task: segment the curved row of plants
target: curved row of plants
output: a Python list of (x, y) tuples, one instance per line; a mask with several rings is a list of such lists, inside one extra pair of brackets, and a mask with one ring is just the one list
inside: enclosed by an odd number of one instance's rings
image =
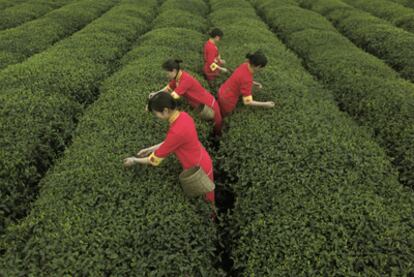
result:
[(27, 0), (0, 0), (0, 10), (4, 10), (3, 9), (11, 7), (15, 5), (20, 4), (26, 1), (29, 1)]
[(139, 149), (163, 140), (168, 124), (160, 124), (152, 115), (145, 111), (148, 93), (165, 85), (166, 80), (160, 66), (165, 59), (172, 57), (182, 58), (185, 62), (185, 68), (192, 71), (199, 67), (204, 36), (195, 30), (175, 27), (161, 28), (164, 24), (159, 18), (167, 19), (164, 13), (170, 14), (171, 21), (179, 17), (179, 13), (172, 15), (172, 5), (175, 11), (198, 7), (208, 10), (201, 0), (183, 5), (183, 1), (168, 0), (161, 7), (154, 29), (140, 38), (135, 48), (122, 59), (123, 68), (103, 83), (100, 98), (91, 105), (80, 120), (73, 143), (63, 157), (42, 181), (41, 193), (30, 215), (19, 224), (10, 227), (6, 235), (4, 245), (7, 250), (1, 261), (3, 272), (9, 276), (26, 274), (40, 276), (58, 275), (171, 276), (220, 276), (221, 272), (215, 268), (216, 256), (214, 258), (216, 230), (209, 218), (210, 208), (201, 198), (190, 200), (184, 196), (177, 181), (180, 166), (170, 158), (158, 168), (140, 166), (130, 170), (122, 169), (122, 159), (136, 153)]
[(410, 0), (391, 0), (389, 1), (394, 2), (410, 8), (414, 8), (414, 3)]
[[(272, 2), (268, 1), (260, 1), (256, 8), (266, 21), (284, 42), (303, 59), (309, 72), (316, 76), (323, 84), (333, 92), (340, 108), (350, 114), (359, 124), (368, 128), (379, 143), (385, 150), (400, 173), (400, 181), (404, 184), (414, 188), (414, 146), (412, 142), (414, 137), (414, 85), (409, 82), (398, 77), (395, 72), (381, 61), (358, 48), (336, 31), (326, 19), (318, 14), (299, 7), (296, 1), (277, 0)], [(292, 16), (301, 20), (291, 20)]]
[(19, 63), (31, 56), (44, 50), (51, 46), (52, 44), (77, 31), (95, 19), (99, 17), (105, 12), (116, 4), (120, 0), (107, 0), (96, 2), (88, 0), (76, 1), (61, 8), (51, 12), (39, 19), (28, 22), (15, 28), (8, 29), (0, 32), (0, 69), (4, 68), (9, 65)]
[(28, 0), (16, 5), (13, 5), (2, 10), (0, 10), (0, 30), (15, 27), (22, 24), (26, 22), (40, 17), (54, 10), (75, 1), (73, 0), (57, 0), (53, 1), (45, 0)]
[(377, 1), (369, 0), (343, 0), (348, 4), (361, 9), (386, 20), (390, 22), (396, 26), (404, 29), (414, 34), (414, 10), (406, 7), (402, 5), (385, 0), (375, 0)]
[(355, 8), (339, 0), (298, 0), (302, 7), (312, 10), (324, 16), (345, 36), (358, 46), (372, 54), (382, 59), (400, 73), (402, 77), (414, 82), (414, 48), (411, 46), (414, 45), (414, 34), (394, 26), (390, 23), (377, 17), (373, 16), (366, 12)]
[(414, 195), (398, 182), (397, 175), (384, 152), (372, 139), (369, 133), (355, 124), (347, 115), (339, 111), (331, 94), (322, 88), (302, 66), (301, 61), (280, 42), (260, 19), (248, 1), (236, 0), (223, 1), (211, 0), (212, 6), (211, 19), (214, 25), (222, 28), (225, 34), (221, 49), (222, 54), (233, 68), (243, 61), (245, 53), (260, 48), (269, 58), (268, 66), (256, 76), (264, 86), (264, 92), (255, 93), (255, 99), (274, 99), (279, 105), (271, 110), (258, 110), (242, 107), (228, 119), (229, 131), (223, 138), (220, 145), (221, 169), (229, 178), (228, 185), (234, 191), (236, 199), (233, 210), (229, 217), (230, 244), (235, 273), (240, 276), (267, 276), (338, 275), (349, 276), (362, 275), (407, 274), (413, 271), (414, 244), (413, 223)]
[(0, 215), (1, 227), (11, 221), (24, 215), (36, 193), (37, 183), (63, 151), (70, 141), (77, 119), (86, 105), (94, 101), (98, 96), (100, 83), (118, 68), (119, 59), (126, 53), (136, 39), (149, 29), (150, 23), (155, 16), (157, 0), (123, 0), (114, 8), (79, 32), (37, 55), (20, 64), (10, 66), (0, 72), (0, 131), (1, 135), (0, 140), (0, 186), (2, 191)]

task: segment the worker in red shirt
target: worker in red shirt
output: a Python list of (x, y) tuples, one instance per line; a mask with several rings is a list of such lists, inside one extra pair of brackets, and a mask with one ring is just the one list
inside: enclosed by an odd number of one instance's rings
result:
[[(206, 105), (214, 111), (214, 134), (218, 136), (221, 134), (222, 124), (222, 118), (220, 108), (215, 98), (205, 89), (202, 86), (195, 78), (185, 71), (181, 70), (180, 66), (181, 60), (172, 60), (170, 59), (163, 63), (162, 67), (166, 72), (167, 77), (170, 81), (169, 84), (161, 91), (169, 92), (176, 101), (182, 97), (186, 98), (186, 99), (193, 108), (197, 108), (201, 105)], [(154, 94), (155, 93), (151, 93), (150, 97)]]
[(240, 96), (242, 95), (243, 103), (248, 106), (256, 106), (260, 107), (271, 108), (276, 104), (272, 101), (262, 102), (253, 100), (252, 93), (252, 89), (253, 85), (257, 86), (259, 89), (263, 88), (261, 84), (253, 80), (253, 75), (266, 66), (267, 62), (266, 56), (262, 52), (258, 51), (254, 53), (246, 55), (247, 61), (239, 66), (225, 83), (219, 88), (218, 99), (221, 110), (222, 117), (228, 116), (235, 108), (238, 102)]
[(204, 70), (204, 75), (209, 84), (210, 88), (214, 88), (214, 81), (220, 74), (220, 72), (225, 72), (226, 74), (229, 70), (221, 66), (226, 63), (221, 58), (217, 47), (217, 43), (223, 38), (223, 33), (220, 29), (216, 28), (210, 32), (210, 36), (209, 40), (205, 43), (204, 48), (204, 65), (203, 72)]
[[(165, 140), (161, 143), (141, 150), (137, 153), (137, 157), (131, 157), (124, 159), (124, 166), (129, 167), (135, 164), (145, 164), (157, 166), (171, 153), (175, 154), (182, 166), (184, 170), (197, 166), (201, 168), (214, 183), (212, 159), (199, 140), (193, 119), (185, 112), (180, 112), (177, 108), (177, 103), (169, 93), (163, 92), (158, 92), (149, 99), (147, 109), (151, 112), (158, 118), (162, 120), (169, 120), (170, 127), (166, 136)], [(215, 209), (214, 205), (215, 199), (214, 190), (205, 194), (205, 200), (211, 204), (214, 213)]]

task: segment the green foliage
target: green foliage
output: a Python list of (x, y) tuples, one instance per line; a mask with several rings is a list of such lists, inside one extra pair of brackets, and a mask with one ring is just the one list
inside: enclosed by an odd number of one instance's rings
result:
[[(196, 69), (201, 58), (201, 49), (205, 36), (195, 31), (182, 28), (158, 28), (154, 30), (142, 36), (135, 48), (122, 58), (123, 68), (102, 83), (100, 97), (91, 105), (80, 119), (73, 142), (60, 160), (41, 182), (41, 192), (29, 216), (20, 223), (9, 227), (2, 246), (7, 250), (0, 261), (3, 273), (9, 276), (22, 275), (48, 276), (52, 275), (129, 276), (221, 276), (220, 272), (214, 268), (214, 258), (216, 230), (209, 217), (211, 211), (202, 198), (190, 200), (185, 197), (178, 183), (178, 177), (181, 167), (169, 157), (159, 168), (141, 166), (129, 171), (122, 168), (122, 158), (135, 154), (140, 148), (152, 145), (164, 139), (168, 123), (158, 121), (145, 110), (148, 92), (164, 87), (166, 81), (160, 65), (161, 60), (170, 57), (171, 53), (178, 53), (183, 60), (185, 69), (190, 71)], [(164, 41), (163, 47), (158, 47), (159, 41)]]
[[(241, 106), (229, 119), (229, 130), (222, 140), (220, 149), (221, 169), (229, 178), (228, 184), (235, 193), (236, 201), (233, 213), (229, 216), (232, 256), (239, 276), (336, 276), (406, 275), (413, 273), (414, 235), (412, 231), (414, 202), (413, 193), (399, 184), (396, 173), (381, 148), (372, 139), (369, 133), (359, 127), (345, 114), (339, 111), (330, 93), (322, 88), (303, 68), (300, 61), (264, 26), (260, 28), (256, 18), (238, 18), (234, 0), (226, 9), (225, 1), (213, 0), (212, 6), (217, 2), (221, 9), (214, 10), (211, 16), (213, 24), (223, 29), (225, 36), (221, 50), (222, 54), (233, 67), (243, 61), (245, 52), (261, 48), (269, 58), (269, 64), (256, 77), (264, 86), (264, 91), (254, 94), (257, 100), (273, 98), (280, 105), (270, 110), (257, 110)], [(259, 12), (266, 14), (268, 18), (281, 16), (268, 6)], [(298, 23), (292, 19), (293, 28), (285, 23), (287, 29), (293, 30)], [(321, 20), (310, 26), (324, 26)], [(310, 13), (304, 13), (303, 18), (308, 18)], [(245, 1), (239, 1), (241, 6), (245, 6)], [(230, 17), (233, 9), (236, 16)], [(266, 1), (252, 1), (260, 4)]]
[(89, 0), (82, 0), (67, 5), (50, 13), (39, 19), (29, 22), (18, 27), (6, 30), (0, 32), (0, 69), (5, 67), (11, 64), (18, 63), (31, 56), (44, 50), (49, 47), (54, 43), (78, 30), (116, 4), (120, 0), (108, 0), (96, 2), (92, 2)]
[[(201, 0), (169, 0), (164, 2), (160, 8), (160, 13), (167, 12), (171, 12), (170, 16), (178, 19), (180, 16), (180, 14), (174, 14), (175, 10), (177, 9), (188, 12), (194, 15), (204, 16), (207, 15), (209, 9), (205, 1)], [(180, 27), (184, 27), (186, 26), (182, 26)], [(192, 29), (194, 28), (189, 28)]]
[[(36, 190), (36, 185), (52, 163), (52, 161), (62, 153), (68, 141), (81, 105), (95, 100), (98, 95), (100, 82), (117, 68), (117, 61), (127, 50), (138, 36), (148, 29), (148, 19), (154, 16), (155, 0), (140, 1), (130, 0), (125, 0), (81, 31), (44, 52), (31, 58), (24, 63), (8, 67), (0, 73), (2, 96), (0, 125), (2, 129), (0, 141), (2, 148), (2, 156), (6, 157), (0, 161), (0, 167), (5, 169), (0, 176), (2, 212), (6, 217), (1, 219), (2, 224), (14, 220), (14, 216), (22, 217), (29, 206)], [(14, 211), (13, 202), (24, 200)]]
[(0, 0), (0, 10), (11, 7), (15, 5), (20, 4), (29, 0)]
[[(204, 34), (207, 30), (207, 20), (201, 16), (193, 13), (178, 9), (172, 9), (167, 11), (160, 14), (154, 22), (154, 23), (158, 28), (175, 27), (180, 27), (184, 28), (193, 29)], [(171, 14), (176, 14), (179, 16), (171, 16)]]
[[(227, 215), (222, 223), (228, 231), (235, 273), (242, 276), (409, 276), (414, 274), (414, 194), (399, 183), (397, 173), (386, 154), (392, 157), (400, 172), (400, 182), (413, 186), (414, 162), (413, 85), (399, 78), (396, 72), (375, 57), (366, 54), (337, 32), (326, 19), (314, 12), (300, 8), (295, 0), (212, 0), (207, 4), (202, 0), (120, 0), (120, 4), (81, 31), (21, 64), (10, 66), (0, 73), (0, 145), (1, 224), (9, 227), (0, 242), (0, 267), (4, 276), (220, 276), (225, 274), (217, 268), (216, 229), (209, 219), (210, 209), (202, 199), (186, 199), (178, 185), (179, 163), (170, 157), (158, 168), (138, 166), (130, 171), (122, 168), (122, 160), (139, 149), (163, 141), (168, 126), (145, 111), (148, 93), (164, 86), (167, 81), (159, 65), (168, 58), (184, 59), (183, 68), (207, 86), (198, 73), (202, 72), (202, 48), (208, 28), (206, 16), (210, 8), (213, 12), (208, 19), (225, 33), (219, 50), (231, 69), (245, 61), (246, 52), (262, 49), (269, 58), (269, 65), (255, 77), (264, 85), (263, 92), (255, 93), (256, 100), (276, 100), (277, 108), (266, 110), (239, 106), (234, 115), (226, 119), (229, 126), (214, 157), (236, 198), (233, 213)], [(85, 24), (116, 1), (100, 2), (99, 13), (86, 8), (78, 15), (57, 13), (87, 2), (78, 1), (14, 30), (48, 19), (69, 28), (55, 29), (52, 23), (42, 28), (45, 32), (44, 41), (36, 47), (48, 47), (57, 29), (76, 28), (70, 21), (81, 15), (85, 20), (73, 24)], [(338, 0), (302, 1), (303, 5), (359, 28), (359, 24), (378, 24), (382, 20), (357, 16), (347, 22), (355, 10)], [(190, 112), (195, 120), (201, 141), (206, 146), (212, 127)], [(26, 50), (18, 52), (0, 51), (0, 62), (19, 62), (27, 57)], [(283, 45), (269, 29), (267, 24), (303, 59), (308, 70), (332, 91), (325, 90), (302, 66), (302, 61)], [(336, 102), (364, 127), (359, 126), (338, 108)]]
[(29, 0), (17, 5), (12, 6), (0, 11), (0, 30), (15, 27), (26, 22), (37, 18), (51, 11), (69, 3), (74, 2), (74, 0), (56, 0), (52, 1), (44, 0)]
[(395, 27), (390, 23), (373, 16), (366, 12), (358, 10), (338, 0), (320, 0), (316, 1), (306, 0), (298, 0), (305, 6), (313, 10), (322, 14), (326, 17), (345, 35), (356, 44), (376, 56), (383, 59), (396, 70), (400, 72), (401, 76), (411, 81), (414, 81), (414, 48), (411, 46), (414, 45), (414, 34)]
[(394, 2), (410, 8), (414, 8), (414, 2), (413, 2), (410, 0), (391, 0), (389, 1)]
[(400, 27), (410, 32), (414, 33), (414, 10), (395, 3), (384, 0), (343, 0), (348, 4), (368, 12), (374, 15), (384, 19), (390, 22), (398, 27)]
[[(414, 146), (412, 142), (414, 137), (414, 88), (413, 84), (398, 77), (396, 72), (374, 57), (362, 51), (329, 26), (324, 29), (321, 23), (323, 18), (319, 15), (300, 8), (284, 1), (275, 1), (272, 9), (268, 6), (266, 10), (258, 9), (269, 24), (291, 49), (304, 59), (307, 69), (325, 84), (334, 94), (339, 106), (347, 112), (363, 126), (370, 128), (372, 133), (380, 144), (386, 151), (400, 172), (400, 181), (409, 186), (414, 187)], [(289, 19), (286, 8), (293, 11), (296, 17), (305, 18), (310, 27), (293, 32), (297, 26), (296, 22)], [(329, 10), (332, 15), (334, 5), (322, 5), (320, 0), (312, 7), (323, 13)], [(345, 14), (350, 8), (337, 9), (337, 17), (341, 14)], [(317, 24), (318, 28), (313, 28)]]
[(37, 182), (45, 170), (50, 167), (58, 152), (62, 152), (74, 129), (74, 122), (81, 109), (80, 105), (66, 98), (57, 95), (49, 96), (39, 90), (36, 94), (22, 90), (5, 92), (0, 95), (1, 102), (0, 117), (0, 129), (2, 146), (0, 152), (0, 171), (1, 205), (0, 217), (1, 229), (15, 218), (22, 218), (37, 190)]

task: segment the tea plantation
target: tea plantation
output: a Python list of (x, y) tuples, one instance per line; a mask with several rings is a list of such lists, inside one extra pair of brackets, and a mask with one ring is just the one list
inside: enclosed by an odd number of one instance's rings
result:
[[(0, 0), (0, 276), (414, 276), (414, 2), (409, 0), (14, 0)], [(213, 158), (216, 183), (217, 220), (211, 221), (210, 208), (201, 197), (190, 199), (183, 194), (178, 178), (181, 168), (175, 157), (170, 157), (159, 167), (137, 166), (128, 171), (122, 165), (123, 159), (164, 139), (169, 126), (146, 111), (148, 93), (164, 87), (168, 83), (160, 64), (170, 58), (181, 59), (185, 70), (210, 89), (203, 77), (203, 46), (214, 26), (225, 32), (218, 47), (229, 68), (235, 69), (244, 62), (246, 53), (260, 49), (268, 58), (268, 65), (254, 76), (264, 87), (253, 92), (255, 100), (276, 101), (276, 108), (266, 109), (238, 106), (235, 112), (225, 119), (225, 128), (219, 141), (212, 136), (212, 123), (204, 121), (185, 103), (180, 104), (195, 120), (200, 140)], [(230, 75), (222, 75), (218, 80), (222, 82)], [(217, 95), (216, 87), (210, 93)]]

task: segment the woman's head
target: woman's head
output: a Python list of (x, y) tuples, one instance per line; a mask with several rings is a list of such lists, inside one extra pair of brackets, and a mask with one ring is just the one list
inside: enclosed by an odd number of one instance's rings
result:
[(250, 53), (246, 54), (246, 58), (247, 58), (250, 64), (253, 68), (256, 71), (266, 66), (267, 64), (267, 57), (259, 50), (252, 54)]
[(177, 108), (177, 103), (169, 93), (165, 92), (160, 92), (151, 97), (148, 101), (148, 110), (153, 113), (156, 117), (160, 119), (167, 120), (170, 116)]
[(222, 38), (224, 34), (223, 33), (220, 29), (216, 28), (215, 28), (211, 30), (209, 34), (211, 39), (214, 39), (216, 41), (220, 41)]
[(162, 68), (166, 71), (167, 78), (170, 80), (171, 80), (175, 79), (180, 69), (180, 63), (182, 63), (182, 60), (177, 60), (169, 59), (162, 64)]

